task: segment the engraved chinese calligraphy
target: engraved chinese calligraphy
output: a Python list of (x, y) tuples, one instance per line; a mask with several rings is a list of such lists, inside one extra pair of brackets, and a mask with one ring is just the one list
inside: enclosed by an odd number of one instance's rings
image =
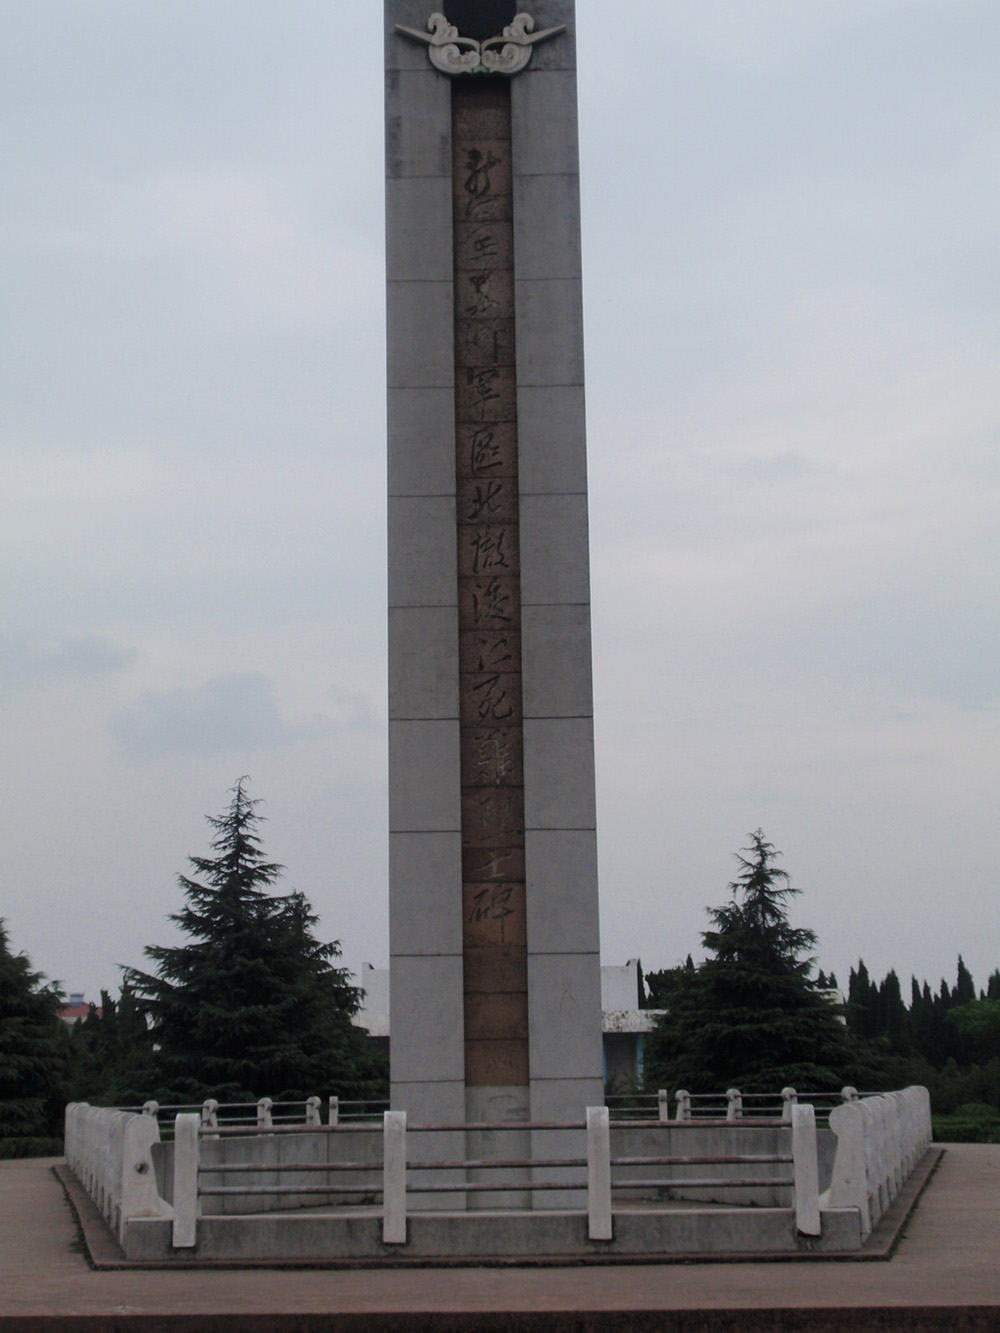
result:
[(466, 1084), (472, 1086), (514, 1086), (528, 1083), (526, 922), (521, 664), (519, 511), (517, 453), (511, 153), (509, 84), (471, 80), (456, 82), (452, 96), (454, 208), (456, 474), (458, 570)]

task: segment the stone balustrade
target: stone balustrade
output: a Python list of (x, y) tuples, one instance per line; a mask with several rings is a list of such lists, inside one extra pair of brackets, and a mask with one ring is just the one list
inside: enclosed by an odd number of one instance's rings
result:
[(152, 1150), (154, 1144), (159, 1142), (159, 1128), (154, 1116), (115, 1109), (92, 1107), (85, 1103), (70, 1103), (65, 1112), (65, 1152), (67, 1163), (90, 1194), (119, 1241), (123, 1242), (128, 1223), (135, 1218), (170, 1218), (173, 1211), (158, 1193)]
[(930, 1100), (926, 1087), (912, 1086), (900, 1091), (848, 1100), (830, 1113), (830, 1126), (837, 1139), (830, 1187), (821, 1198), (821, 1205), (828, 1208), (853, 1207), (859, 1210), (863, 1235), (869, 1234), (897, 1195), (903, 1183), (930, 1145), (932, 1132)]

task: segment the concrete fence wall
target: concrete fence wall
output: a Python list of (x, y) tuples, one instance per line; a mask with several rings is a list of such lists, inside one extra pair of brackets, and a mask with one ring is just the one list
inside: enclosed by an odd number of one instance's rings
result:
[[(930, 1103), (925, 1088), (911, 1089), (849, 1101), (831, 1111), (829, 1129), (818, 1127), (813, 1106), (791, 1103), (789, 1121), (611, 1121), (606, 1107), (589, 1108), (586, 1123), (518, 1125), (537, 1134), (538, 1148), (528, 1160), (498, 1160), (497, 1167), (531, 1170), (527, 1202), (497, 1195), (497, 1206), (528, 1216), (583, 1215), (590, 1241), (605, 1242), (621, 1225), (623, 1242), (634, 1218), (648, 1214), (709, 1217), (699, 1206), (708, 1203), (736, 1209), (732, 1216), (773, 1215), (767, 1226), (791, 1227), (782, 1244), (796, 1245), (796, 1235), (850, 1248), (871, 1232), (931, 1142)], [(374, 1204), (362, 1214), (378, 1220), (383, 1246), (406, 1245), (414, 1219), (430, 1217), (442, 1196), (461, 1214), (473, 1195), (447, 1186), (477, 1182), (479, 1140), (466, 1141), (475, 1125), (414, 1126), (408, 1135), (405, 1113), (389, 1112), (374, 1125), (269, 1125), (226, 1129), (191, 1113), (176, 1116), (173, 1142), (162, 1143), (156, 1116), (71, 1103), (66, 1112), (66, 1158), (131, 1258), (200, 1247), (204, 1228), (255, 1215), (258, 1232), (269, 1215), (324, 1207), (329, 1221), (349, 1230), (364, 1218), (329, 1204)], [(293, 1229), (266, 1242), (294, 1259)], [(656, 1210), (656, 1202), (687, 1201), (688, 1210)], [(560, 1195), (551, 1183), (556, 1172), (568, 1187)], [(753, 1238), (743, 1227), (741, 1244), (754, 1248)], [(433, 1179), (441, 1195), (420, 1191)], [(234, 1231), (228, 1244), (242, 1245)], [(288, 1227), (275, 1217), (268, 1226)]]
[(70, 1103), (65, 1112), (65, 1152), (67, 1163), (90, 1194), (107, 1222), (123, 1244), (128, 1224), (132, 1218), (168, 1218), (173, 1211), (159, 1193), (153, 1158), (153, 1146), (159, 1142), (159, 1127), (153, 1117), (113, 1109), (92, 1107), (85, 1103)]
[(830, 1126), (837, 1140), (830, 1185), (820, 1201), (825, 1208), (854, 1207), (860, 1211), (863, 1235), (869, 1234), (896, 1196), (908, 1176), (930, 1146), (932, 1133), (930, 1099), (926, 1087), (912, 1086), (900, 1091), (862, 1098), (835, 1108), (830, 1114)]
[[(639, 1201), (671, 1200), (762, 1207), (790, 1207), (792, 1202), (790, 1162), (743, 1163), (719, 1161), (708, 1167), (700, 1163), (614, 1167), (615, 1201), (625, 1204)], [(674, 1122), (622, 1125), (610, 1122), (612, 1158), (654, 1156), (704, 1158), (792, 1156), (792, 1123), (756, 1125), (743, 1122)], [(816, 1127), (818, 1187), (828, 1189), (831, 1179), (836, 1140), (828, 1128)], [(711, 1187), (687, 1188), (685, 1182), (711, 1175), (717, 1182)], [(728, 1187), (726, 1182), (750, 1178), (761, 1182), (753, 1187)], [(657, 1185), (667, 1174), (670, 1178), (669, 1186)]]
[[(236, 1215), (322, 1206), (334, 1203), (361, 1203), (373, 1198), (380, 1188), (383, 1159), (383, 1127), (381, 1119), (367, 1129), (353, 1127), (348, 1131), (239, 1136), (230, 1137), (203, 1132), (199, 1137), (200, 1209), (202, 1215)], [(175, 1141), (158, 1143), (153, 1151), (160, 1191), (166, 1202), (174, 1203)], [(340, 1187), (354, 1186), (354, 1193), (347, 1195), (302, 1194), (301, 1187), (313, 1188), (325, 1182)], [(279, 1183), (288, 1190), (279, 1194), (256, 1195), (251, 1191)], [(212, 1172), (212, 1167), (237, 1165), (257, 1168), (237, 1173)], [(232, 1188), (235, 1193), (222, 1195), (206, 1194), (205, 1189)], [(325, 1164), (337, 1169), (325, 1173), (314, 1168)], [(342, 1169), (346, 1163), (358, 1163), (356, 1172)], [(297, 1164), (307, 1168), (296, 1172)]]

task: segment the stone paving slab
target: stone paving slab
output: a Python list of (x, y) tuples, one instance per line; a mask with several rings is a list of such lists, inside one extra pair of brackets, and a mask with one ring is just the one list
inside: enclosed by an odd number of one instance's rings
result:
[(0, 1162), (0, 1331), (7, 1332), (167, 1333), (174, 1329), (217, 1333), (363, 1333), (608, 1333), (735, 1333), (739, 1330), (828, 1333), (907, 1329), (922, 1333), (997, 1333), (1000, 1328), (1000, 1145), (957, 1145), (949, 1149), (905, 1225), (892, 1258), (880, 1263), (715, 1262), (689, 1265), (650, 1264), (595, 1268), (568, 1267), (365, 1270), (94, 1270), (90, 1268), (73, 1214), (48, 1161)]

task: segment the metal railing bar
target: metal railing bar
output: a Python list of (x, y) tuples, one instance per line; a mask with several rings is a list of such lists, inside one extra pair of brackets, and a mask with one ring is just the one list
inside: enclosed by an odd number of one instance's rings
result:
[[(729, 1121), (724, 1117), (705, 1117), (685, 1120), (652, 1121), (668, 1131), (700, 1129), (715, 1125), (732, 1127), (735, 1123), (740, 1129), (754, 1129), (779, 1128), (790, 1130), (789, 1123), (778, 1118), (754, 1117), (752, 1121)], [(633, 1128), (648, 1128), (651, 1122), (647, 1119), (630, 1120), (610, 1119), (611, 1130)]]
[(794, 1187), (794, 1179), (790, 1177), (731, 1179), (722, 1178), (688, 1179), (674, 1177), (662, 1180), (652, 1179), (625, 1181), (612, 1179), (611, 1185), (612, 1189), (625, 1190), (648, 1189), (652, 1188), (663, 1189), (714, 1188), (726, 1189), (733, 1188), (755, 1188), (772, 1189), (776, 1187)]
[(519, 1182), (475, 1182), (457, 1182), (453, 1184), (431, 1184), (421, 1185), (407, 1184), (407, 1193), (441, 1193), (512, 1192), (546, 1190), (570, 1190), (585, 1191), (587, 1186), (585, 1181), (575, 1183), (560, 1181), (532, 1181), (527, 1180)]
[(370, 1195), (382, 1193), (381, 1185), (305, 1185), (293, 1187), (279, 1186), (225, 1186), (199, 1187), (198, 1193), (199, 1197), (215, 1196), (291, 1196), (308, 1195), (359, 1194)]
[(248, 1163), (209, 1165), (201, 1162), (198, 1167), (198, 1175), (209, 1175), (221, 1173), (248, 1173), (270, 1174), (286, 1172), (353, 1171), (372, 1172), (382, 1172), (382, 1163), (348, 1162), (337, 1163), (294, 1163), (267, 1165)]
[(691, 1156), (666, 1156), (610, 1157), (611, 1166), (662, 1165), (666, 1166), (721, 1165), (791, 1164), (794, 1160), (790, 1154), (725, 1156), (719, 1155)]

